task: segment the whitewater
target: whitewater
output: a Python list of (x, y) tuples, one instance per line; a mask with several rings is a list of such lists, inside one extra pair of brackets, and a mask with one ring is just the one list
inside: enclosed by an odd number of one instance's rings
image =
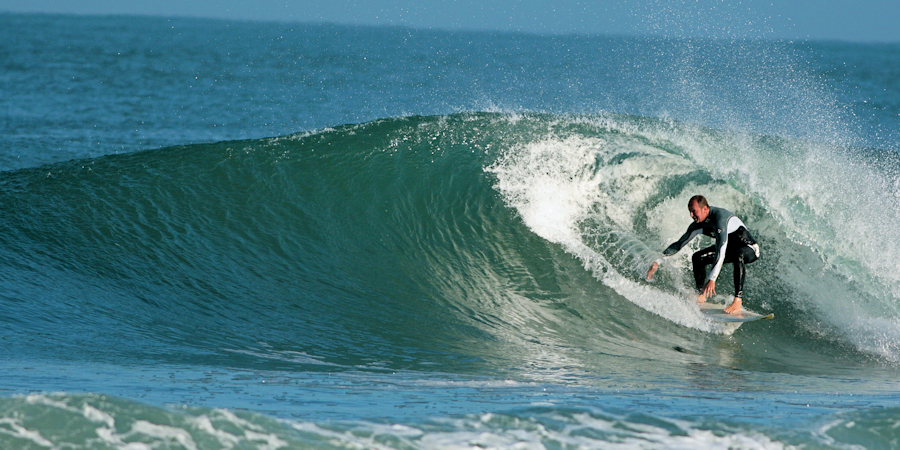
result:
[[(900, 246), (892, 236), (900, 217), (900, 46), (726, 38), (568, 36), (130, 17), (90, 17), (0, 14), (3, 89), (0, 148), (0, 448), (398, 448), (898, 448), (899, 435)], [(686, 201), (697, 193), (738, 214), (761, 244), (762, 257), (748, 267), (744, 307), (776, 318), (735, 328), (704, 319), (694, 302), (688, 249), (664, 262), (654, 282), (644, 280), (648, 267), (690, 224)], [(730, 283), (721, 282), (719, 303), (730, 295)]]

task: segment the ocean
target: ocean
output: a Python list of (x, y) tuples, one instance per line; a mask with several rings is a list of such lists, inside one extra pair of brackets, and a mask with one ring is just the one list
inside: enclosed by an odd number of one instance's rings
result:
[[(6, 14), (0, 21), (0, 449), (627, 449), (900, 448), (900, 240), (891, 237), (900, 220), (900, 45), (726, 37), (558, 35), (116, 16)], [(693, 298), (689, 248), (665, 260), (654, 282), (643, 279), (650, 264), (690, 223), (686, 200), (696, 193), (739, 215), (762, 246), (762, 258), (749, 266), (743, 307), (776, 317), (736, 328), (704, 319)], [(730, 265), (719, 278), (717, 303), (732, 295)]]

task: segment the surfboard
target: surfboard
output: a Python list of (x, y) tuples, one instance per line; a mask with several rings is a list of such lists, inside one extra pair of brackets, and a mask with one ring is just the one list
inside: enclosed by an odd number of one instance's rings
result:
[(733, 323), (738, 323), (751, 322), (760, 320), (773, 319), (775, 313), (763, 314), (759, 314), (742, 308), (741, 312), (734, 314), (728, 314), (723, 312), (727, 305), (705, 302), (700, 304), (701, 312), (708, 318), (715, 321)]

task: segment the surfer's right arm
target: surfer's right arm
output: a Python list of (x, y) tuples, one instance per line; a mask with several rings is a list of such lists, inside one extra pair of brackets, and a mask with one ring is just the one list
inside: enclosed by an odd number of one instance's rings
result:
[(684, 246), (698, 235), (702, 233), (702, 227), (695, 223), (692, 223), (684, 234), (677, 241), (673, 243), (663, 251), (663, 256), (672, 256), (682, 249)]
[[(685, 245), (702, 232), (702, 227), (691, 224), (683, 236), (673, 243), (663, 251), (663, 256), (665, 257), (673, 255), (680, 251)], [(647, 281), (652, 281), (652, 279), (659, 267), (661, 258), (653, 262), (650, 267), (647, 274)]]
[(654, 261), (651, 265), (651, 266), (647, 274), (646, 280), (648, 281), (652, 281), (652, 279), (655, 273), (658, 269), (659, 265), (658, 261)]

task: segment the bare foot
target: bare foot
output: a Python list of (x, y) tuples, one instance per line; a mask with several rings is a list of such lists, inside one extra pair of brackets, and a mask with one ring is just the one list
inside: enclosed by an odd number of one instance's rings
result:
[(737, 313), (741, 311), (742, 302), (741, 298), (736, 297), (731, 305), (724, 309), (724, 312), (728, 314), (733, 314)]
[(706, 301), (706, 297), (702, 294), (699, 294), (697, 298), (697, 302), (698, 304), (703, 303)]
[(655, 273), (658, 269), (659, 268), (659, 264), (657, 262), (653, 262), (647, 274), (647, 281), (652, 281), (653, 277)]

